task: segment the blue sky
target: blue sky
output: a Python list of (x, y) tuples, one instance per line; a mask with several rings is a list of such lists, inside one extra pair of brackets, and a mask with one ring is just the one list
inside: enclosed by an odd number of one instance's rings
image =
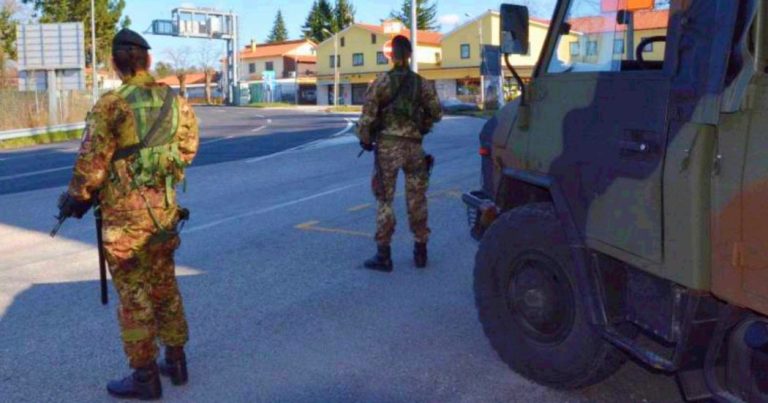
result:
[[(260, 42), (264, 41), (269, 32), (278, 9), (282, 10), (291, 39), (301, 37), (300, 29), (311, 7), (312, 0), (252, 0), (234, 1), (214, 0), (200, 1), (128, 0), (125, 12), (133, 22), (132, 29), (142, 32), (149, 28), (153, 19), (170, 19), (170, 10), (181, 5), (187, 6), (212, 7), (222, 10), (232, 10), (240, 16), (240, 43), (243, 47), (252, 38)], [(490, 9), (498, 9), (502, 1), (496, 0), (437, 0), (438, 8), (438, 17), (443, 31), (448, 31), (461, 23)], [(193, 39), (184, 39), (147, 35), (147, 39), (153, 48), (153, 54), (156, 60), (168, 59), (164, 54), (166, 49), (188, 47), (193, 54), (202, 46), (214, 46), (223, 53), (224, 48), (223, 41), (212, 41)], [(375, 23), (388, 16), (391, 10), (400, 5), (401, 0), (350, 0), (356, 9), (356, 20), (360, 22)], [(534, 4), (535, 9), (550, 13), (555, 0), (520, 0), (511, 2), (526, 4)]]

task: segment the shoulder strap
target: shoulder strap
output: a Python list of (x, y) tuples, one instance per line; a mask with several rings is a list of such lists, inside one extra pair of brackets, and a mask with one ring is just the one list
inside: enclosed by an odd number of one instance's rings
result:
[(380, 106), (380, 111), (382, 111), (392, 105), (397, 99), (401, 95), (404, 84), (407, 79), (409, 79), (410, 73), (408, 73), (403, 79), (398, 86), (398, 87), (394, 95)]
[(163, 122), (168, 116), (172, 109), (175, 96), (172, 89), (168, 86), (166, 95), (164, 102), (157, 118), (144, 138), (140, 138), (139, 143), (116, 151), (113, 157), (113, 161), (124, 159), (137, 153), (142, 149), (152, 146), (155, 137)]

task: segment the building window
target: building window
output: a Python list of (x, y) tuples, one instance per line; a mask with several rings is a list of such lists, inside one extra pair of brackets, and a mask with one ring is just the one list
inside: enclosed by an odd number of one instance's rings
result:
[(470, 45), (468, 44), (461, 44), (460, 47), (460, 55), (461, 59), (469, 59), (470, 57)]
[(597, 55), (598, 46), (597, 41), (588, 41), (587, 44), (586, 55), (588, 56), (592, 56)]
[(623, 54), (625, 51), (625, 44), (624, 39), (615, 39), (614, 42), (614, 51), (613, 49), (614, 54)]
[(265, 70), (268, 71), (274, 71), (274, 63), (270, 61), (265, 63)]
[(340, 46), (343, 47), (345, 46), (345, 38), (343, 37), (341, 38), (340, 39)]
[[(337, 67), (334, 65), (334, 55), (330, 55), (329, 58), (329, 66), (333, 68), (333, 67)], [(339, 67), (341, 67), (341, 64), (340, 55), (337, 55), (336, 60), (338, 62), (337, 65)]]
[(377, 42), (377, 38), (376, 34), (373, 34), (372, 32), (371, 37), (371, 42), (372, 44), (376, 44)]
[[(650, 42), (646, 44), (643, 49), (643, 53), (650, 53), (654, 51), (654, 46), (653, 42)], [(649, 38), (646, 37), (645, 38), (641, 38), (641, 42)]]
[(256, 64), (254, 63), (249, 63), (248, 68), (249, 73), (252, 74), (256, 72)]
[(388, 60), (382, 51), (378, 51), (377, 54), (377, 64), (380, 65), (384, 65), (388, 64)]
[(570, 55), (573, 56), (578, 56), (580, 53), (580, 43), (578, 42), (571, 42), (570, 45)]
[(352, 56), (352, 62), (353, 66), (360, 66), (364, 65), (364, 58), (363, 53), (354, 53)]

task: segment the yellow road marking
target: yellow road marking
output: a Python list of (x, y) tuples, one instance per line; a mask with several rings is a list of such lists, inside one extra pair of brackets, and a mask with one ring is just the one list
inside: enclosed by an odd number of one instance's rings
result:
[(295, 228), (306, 231), (312, 231), (319, 232), (340, 234), (354, 236), (369, 238), (373, 238), (373, 235), (368, 233), (363, 232), (344, 229), (323, 227), (317, 226), (320, 222), (316, 220), (312, 220), (301, 224), (296, 225)]
[(371, 204), (369, 203), (364, 203), (366, 204), (362, 204), (348, 208), (347, 212), (354, 212), (358, 211), (363, 210), (371, 206)]

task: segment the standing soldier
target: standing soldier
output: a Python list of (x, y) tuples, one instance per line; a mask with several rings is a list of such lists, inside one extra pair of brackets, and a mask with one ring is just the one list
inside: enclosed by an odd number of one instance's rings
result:
[[(102, 96), (89, 115), (79, 154), (68, 189), (62, 196), (59, 207), (61, 216), (81, 217), (93, 203), (103, 216), (103, 236), (107, 262), (120, 301), (118, 315), (125, 352), (134, 372), (123, 379), (107, 383), (107, 390), (112, 395), (125, 398), (156, 399), (162, 396), (159, 374), (170, 376), (174, 385), (187, 383), (186, 357), (183, 348), (188, 339), (188, 330), (181, 298), (175, 276), (174, 253), (181, 242), (177, 230), (179, 222), (187, 218), (188, 212), (176, 204), (175, 185), (184, 179), (184, 168), (193, 160), (198, 148), (198, 125), (193, 109), (167, 86), (158, 84), (148, 72), (151, 62), (148, 43), (137, 33), (124, 28), (114, 37), (112, 54), (113, 64), (124, 83), (121, 87)], [(157, 364), (158, 349), (157, 338), (165, 345), (165, 360)]]
[(395, 228), (395, 215), (392, 207), (398, 173), (402, 168), (406, 181), (406, 197), (410, 227), (414, 235), (414, 260), (416, 267), (423, 268), (427, 262), (427, 244), (429, 236), (427, 201), (426, 195), (432, 161), (432, 157), (425, 154), (422, 147), (423, 138), (442, 117), (442, 111), (434, 89), (427, 80), (409, 69), (409, 60), (412, 54), (412, 47), (409, 39), (403, 36), (396, 36), (392, 42), (394, 68), (380, 77), (369, 87), (358, 128), (358, 135), (362, 149), (375, 152), (375, 164), (372, 185), (374, 194), (378, 202), (376, 240), (378, 248), (376, 255), (365, 262), (365, 268), (388, 272), (393, 270), (390, 244)]

